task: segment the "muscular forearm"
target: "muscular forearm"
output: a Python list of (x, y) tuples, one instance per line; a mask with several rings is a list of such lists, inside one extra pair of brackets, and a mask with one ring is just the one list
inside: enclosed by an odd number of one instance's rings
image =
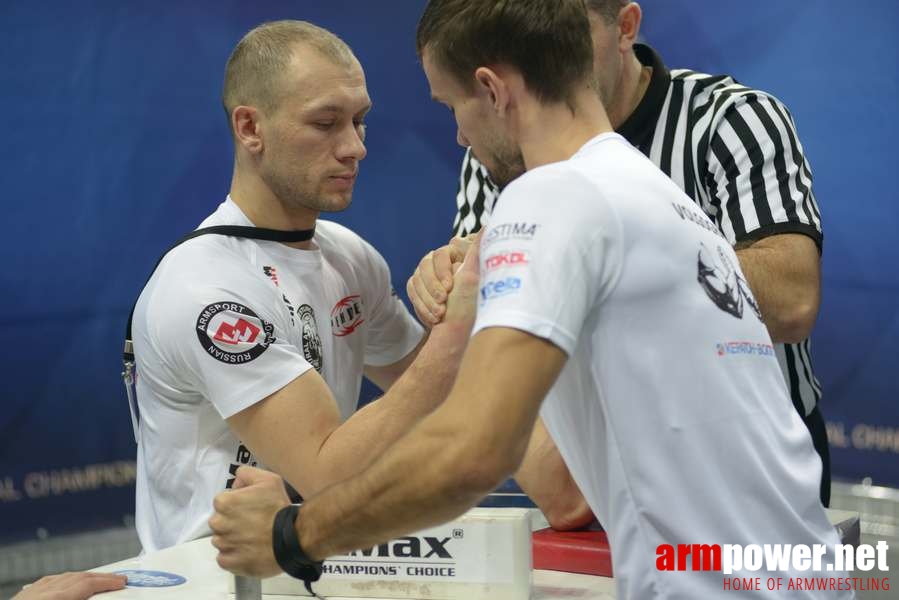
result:
[(737, 254), (741, 267), (756, 300), (773, 341), (791, 343), (802, 341), (809, 336), (816, 320), (820, 301), (820, 266), (817, 248), (811, 238), (800, 234), (782, 234), (760, 240), (747, 247), (737, 247)]
[(468, 336), (467, 328), (448, 323), (435, 327), (413, 363), (382, 397), (363, 408), (330, 434), (321, 446), (317, 469), (318, 475), (313, 493), (359, 472), (367, 466), (388, 447), (423, 417), (432, 411), (447, 397), (454, 381)]
[[(401, 535), (447, 521), (464, 512), (518, 467), (527, 448), (541, 402), (564, 365), (565, 354), (550, 343), (514, 329), (489, 328), (473, 337), (450, 397), (371, 463), (366, 470), (306, 499), (294, 525), (304, 551), (315, 560), (352, 550), (370, 547)], [(279, 478), (268, 472), (243, 466), (237, 473), (236, 490), (217, 495), (214, 505), (216, 512), (208, 524), (214, 533), (212, 544), (220, 551), (217, 564), (235, 573), (268, 576), (279, 570), (271, 549), (271, 524), (276, 513), (288, 502)]]
[[(375, 461), (363, 474), (329, 489), (308, 501), (301, 510), (297, 528), (303, 546), (314, 559), (382, 542), (404, 532), (415, 531), (453, 518), (478, 501), (519, 466), (525, 454), (541, 402), (564, 364), (565, 354), (545, 341), (519, 331), (494, 328), (480, 332), (473, 340), (450, 398)], [(487, 370), (488, 357), (495, 361)]]
[(537, 420), (524, 460), (514, 476), (521, 488), (538, 506), (554, 529), (567, 530), (583, 527), (593, 521), (594, 515), (573, 479), (558, 450), (548, 433), (541, 420)]
[(382, 367), (366, 366), (364, 370), (365, 377), (377, 386), (381, 391), (387, 391), (402, 375), (414, 362), (421, 350), (426, 345), (430, 331), (426, 331), (418, 345), (406, 356), (396, 363)]
[(369, 547), (408, 532), (418, 530), (447, 521), (461, 514), (497, 485), (504, 475), (504, 466), (491, 466), (490, 453), (478, 442), (458, 439), (468, 424), (440, 418), (437, 410), (387, 451), (363, 474), (336, 486), (308, 500), (301, 509), (296, 528), (303, 548), (312, 558), (321, 559), (356, 549)]

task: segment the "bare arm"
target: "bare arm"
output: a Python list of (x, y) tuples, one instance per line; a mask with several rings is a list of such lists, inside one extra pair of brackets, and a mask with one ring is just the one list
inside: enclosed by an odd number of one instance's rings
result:
[(811, 238), (802, 234), (780, 234), (764, 238), (748, 245), (737, 244), (737, 255), (742, 269), (759, 306), (770, 335), (775, 342), (796, 343), (809, 337), (816, 320), (820, 303), (820, 260), (817, 246)]
[[(515, 470), (524, 456), (541, 402), (566, 362), (565, 354), (553, 344), (512, 328), (489, 328), (477, 334), (470, 343), (450, 398), (360, 474), (305, 501), (296, 524), (302, 546), (312, 559), (377, 544), (401, 534), (448, 520), (464, 512)], [(215, 534), (212, 542), (220, 551), (218, 562), (224, 568), (239, 573), (265, 576), (280, 572), (271, 552), (271, 526), (276, 510), (287, 502), (276, 481), (254, 483), (257, 471), (242, 467), (236, 476), (248, 478), (251, 485), (216, 496), (216, 512), (209, 523)]]
[(774, 342), (800, 342), (808, 337), (816, 319), (820, 298), (819, 247), (822, 239), (820, 215), (812, 188), (812, 177), (789, 112), (780, 101), (766, 94), (748, 93), (735, 96), (716, 120), (717, 126), (711, 134), (706, 164), (708, 169), (703, 178), (709, 200), (720, 209), (714, 217), (724, 235), (734, 243), (740, 263)]
[[(541, 420), (538, 420), (521, 467), (515, 474), (515, 479), (529, 497), (537, 504), (553, 528), (561, 530), (573, 529), (587, 525), (595, 518), (576, 485)], [(452, 282), (453, 266), (477, 236), (470, 236), (466, 238), (453, 238), (448, 245), (428, 253), (421, 261), (407, 284), (407, 291), (420, 320), (424, 322), (438, 322), (443, 315), (444, 307), (442, 299), (453, 288), (445, 282)]]
[[(447, 401), (386, 453), (362, 475), (331, 489), (305, 504), (297, 521), (301, 542), (312, 558), (320, 558), (381, 542), (406, 532), (413, 531), (448, 520), (464, 512), (515, 470), (522, 460), (543, 399), (565, 363), (566, 355), (551, 343), (514, 329), (490, 328), (473, 337), (457, 383)], [(423, 465), (421, 456), (432, 457)]]
[(428, 334), (426, 333), (419, 344), (407, 355), (398, 361), (392, 364), (384, 366), (365, 366), (364, 371), (365, 376), (383, 391), (387, 391), (399, 378), (408, 368), (412, 364), (427, 341)]
[[(364, 407), (343, 423), (331, 391), (318, 373), (311, 369), (273, 394), (228, 419), (229, 426), (267, 466), (285, 478), (306, 499), (328, 486), (360, 471), (414, 424), (446, 398), (452, 386), (474, 319), (478, 279), (477, 266), (459, 271), (447, 305), (445, 322), (433, 329), (414, 361), (381, 398)], [(476, 246), (470, 257), (472, 266), (477, 264)]]
[(545, 427), (541, 418), (536, 423), (523, 461), (514, 477), (523, 490), (537, 505), (545, 515), (551, 527), (557, 530), (569, 530), (584, 527), (595, 519), (593, 513), (573, 479), (556, 446)]
[(228, 419), (229, 424), (239, 438), (270, 468), (281, 475), (306, 498), (322, 489), (359, 471), (417, 421), (435, 407), (447, 394), (451, 386), (468, 332), (452, 325), (436, 327), (415, 364), (379, 399), (367, 405), (343, 423), (334, 398), (324, 379), (314, 370), (308, 371), (275, 393)]

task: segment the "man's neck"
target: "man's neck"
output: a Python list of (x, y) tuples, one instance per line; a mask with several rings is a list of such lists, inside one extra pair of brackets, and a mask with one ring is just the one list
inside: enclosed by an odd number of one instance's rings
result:
[(573, 98), (574, 113), (566, 102), (549, 105), (541, 105), (535, 100), (522, 116), (519, 143), (527, 170), (546, 164), (566, 160), (572, 156), (586, 143), (595, 136), (613, 130), (596, 92), (590, 88), (586, 88)]
[[(289, 207), (275, 195), (259, 177), (235, 167), (229, 194), (231, 199), (249, 219), (255, 227), (288, 231), (314, 229), (319, 212), (299, 207)], [(312, 240), (285, 244), (291, 247), (301, 249), (312, 249)]]
[(606, 108), (612, 126), (617, 130), (633, 113), (642, 100), (648, 88), (652, 74), (652, 67), (643, 67), (633, 51), (627, 55), (620, 79), (615, 88), (615, 93)]

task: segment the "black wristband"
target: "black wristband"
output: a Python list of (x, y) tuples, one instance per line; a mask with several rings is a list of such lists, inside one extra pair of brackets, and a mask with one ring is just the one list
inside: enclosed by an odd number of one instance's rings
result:
[(277, 512), (274, 521), (272, 531), (273, 548), (275, 559), (284, 572), (293, 577), (309, 583), (319, 580), (321, 576), (323, 561), (315, 561), (309, 558), (302, 549), (295, 528), (295, 522), (300, 508), (295, 505), (288, 505)]

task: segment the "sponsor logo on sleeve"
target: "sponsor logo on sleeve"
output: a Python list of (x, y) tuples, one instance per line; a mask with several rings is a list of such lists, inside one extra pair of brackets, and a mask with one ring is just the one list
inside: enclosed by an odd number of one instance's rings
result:
[(364, 322), (363, 313), (363, 302), (360, 295), (351, 295), (340, 300), (334, 307), (331, 312), (330, 318), (332, 330), (332, 334), (337, 337), (343, 337), (351, 334)]
[(517, 240), (529, 240), (534, 238), (540, 225), (538, 224), (523, 222), (514, 222), (495, 225), (490, 227), (486, 233), (483, 243), (484, 248), (495, 242), (514, 239)]
[(231, 364), (241, 364), (249, 362), (261, 355), (275, 339), (273, 335), (273, 326), (260, 318), (249, 308), (239, 303), (223, 301), (208, 305), (201, 311), (196, 324), (196, 330), (198, 338), (205, 351), (216, 360)]
[(528, 264), (528, 252), (518, 250), (516, 251), (501, 252), (487, 257), (484, 262), (485, 271), (489, 272), (500, 269)]
[(313, 308), (307, 304), (303, 304), (298, 308), (297, 313), (301, 324), (302, 348), (305, 360), (314, 367), (317, 372), (321, 373), (323, 364), (323, 352), (321, 339), (318, 331)]
[(482, 304), (494, 298), (518, 293), (521, 287), (521, 279), (516, 277), (508, 277), (503, 279), (486, 282), (480, 289), (480, 300)]

